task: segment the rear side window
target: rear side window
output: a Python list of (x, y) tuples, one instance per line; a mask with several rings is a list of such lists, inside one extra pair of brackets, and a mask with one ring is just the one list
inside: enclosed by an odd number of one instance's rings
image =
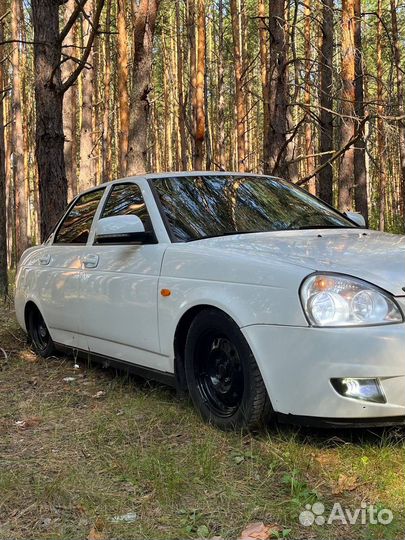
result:
[(83, 195), (79, 197), (64, 219), (55, 237), (54, 243), (61, 244), (83, 244), (87, 243), (88, 238), (93, 219), (101, 199), (104, 193), (104, 189), (100, 189)]
[(137, 184), (129, 183), (127, 184), (120, 184), (114, 185), (112, 189), (102, 213), (101, 218), (125, 215), (135, 215), (140, 218), (145, 228), (145, 232), (152, 232), (153, 228), (140, 188)]

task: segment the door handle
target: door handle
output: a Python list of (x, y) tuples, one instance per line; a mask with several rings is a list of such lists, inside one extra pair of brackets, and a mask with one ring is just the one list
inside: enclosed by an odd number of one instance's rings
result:
[(43, 265), (48, 265), (50, 263), (51, 259), (51, 258), (50, 254), (48, 254), (40, 256), (39, 261), (40, 264)]
[(99, 256), (97, 255), (88, 255), (82, 258), (82, 262), (85, 268), (93, 268), (97, 267), (99, 260)]

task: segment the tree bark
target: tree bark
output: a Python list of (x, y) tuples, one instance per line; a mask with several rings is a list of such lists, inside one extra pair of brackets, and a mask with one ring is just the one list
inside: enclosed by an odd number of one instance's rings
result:
[(178, 119), (180, 139), (180, 153), (182, 170), (187, 170), (187, 152), (186, 129), (186, 115), (183, 88), (183, 56), (181, 38), (182, 38), (181, 31), (180, 8), (180, 0), (176, 0), (176, 4), (175, 8), (176, 12), (176, 38), (177, 66), (177, 86), (178, 108)]
[(35, 90), (36, 98), (36, 156), (38, 168), (41, 217), (41, 237), (43, 241), (48, 237), (54, 224), (59, 218), (66, 207), (67, 199), (67, 182), (64, 158), (64, 139), (62, 114), (63, 94), (60, 90), (61, 86), (61, 71), (60, 67), (61, 49), (61, 42), (59, 38), (59, 8), (60, 2), (56, 0), (32, 0), (32, 7), (34, 31)]
[[(59, 34), (59, 9), (64, 0), (32, 0), (32, 16), (34, 31), (35, 100), (36, 106), (36, 156), (39, 180), (39, 193), (41, 221), (41, 236), (42, 242), (48, 237), (55, 223), (59, 218), (66, 207), (67, 199), (67, 180), (65, 166), (64, 153), (63, 112), (63, 95), (76, 80), (86, 63), (91, 50), (98, 26), (104, 0), (98, 0), (96, 14), (92, 22), (92, 28), (81, 58), (77, 62), (75, 69), (62, 84), (61, 67), (62, 42), (74, 23), (73, 17)], [(76, 19), (81, 11), (77, 8), (74, 13)]]
[[(16, 209), (15, 213), (16, 225), (16, 255), (17, 261), (28, 246), (27, 209), (24, 163), (24, 143), (21, 92), (20, 61), (19, 43), (13, 43), (12, 62), (13, 83), (12, 88), (13, 110), (13, 175), (15, 191), (15, 205)], [(12, 40), (19, 40), (19, 24), (21, 19), (20, 6), (19, 0), (12, 0), (11, 27)]]
[[(314, 149), (312, 134), (312, 120), (310, 115), (311, 105), (311, 78), (312, 56), (311, 51), (312, 47), (311, 40), (311, 0), (306, 0), (304, 9), (305, 21), (304, 37), (305, 45), (305, 84), (304, 97), (305, 109), (307, 113), (307, 119), (305, 125), (305, 153), (307, 157), (306, 162), (306, 174), (308, 175), (312, 174), (315, 168)], [(316, 178), (314, 177), (308, 182), (308, 189), (311, 194), (316, 194)]]
[(128, 146), (127, 175), (141, 174), (147, 170), (147, 157), (148, 149), (147, 144), (148, 122), (150, 105), (149, 100), (153, 48), (153, 41), (155, 26), (160, 0), (141, 0), (139, 7), (133, 15), (133, 44), (134, 50), (132, 71), (131, 75), (132, 79), (130, 115), (130, 122)]
[[(358, 122), (361, 122), (365, 115), (364, 100), (364, 77), (363, 60), (361, 16), (362, 18), (361, 5), (361, 0), (355, 0), (354, 7), (354, 18), (355, 30), (354, 34), (355, 56), (355, 111)], [(364, 128), (362, 128), (354, 150), (354, 168), (355, 190), (355, 198), (356, 210), (362, 214), (368, 224), (368, 204), (367, 181), (367, 176), (365, 156), (366, 152), (366, 144), (364, 134)]]
[[(5, 88), (4, 65), (3, 58), (0, 58), (0, 298), (5, 298), (8, 293), (8, 268), (7, 245), (7, 227), (6, 198), (6, 166), (5, 161), (6, 157), (5, 146), (4, 121), (4, 96), (3, 91)], [(0, 42), (4, 40), (3, 19), (5, 15), (5, 3), (0, 1)]]
[[(398, 30), (397, 11), (397, 0), (390, 0), (391, 15), (392, 31), (392, 35), (394, 47), (394, 58), (396, 74), (397, 97), (398, 103), (398, 116), (403, 117), (405, 112), (403, 80), (403, 70), (401, 66), (401, 43)], [(403, 118), (398, 122), (399, 142), (400, 165), (401, 181), (401, 207), (404, 219), (405, 221), (405, 121)]]
[(382, 36), (383, 27), (382, 20), (382, 0), (378, 0), (377, 5), (377, 86), (377, 147), (378, 163), (379, 185), (379, 229), (384, 232), (385, 228), (386, 194), (387, 182), (385, 156), (386, 155), (385, 142), (385, 136), (384, 123), (382, 117), (384, 112), (383, 97), (383, 64), (382, 51), (383, 53)]
[(205, 122), (205, 64), (206, 42), (206, 31), (205, 26), (206, 22), (205, 9), (205, 0), (198, 0), (197, 25), (197, 34), (198, 38), (197, 53), (196, 93), (195, 122), (195, 145), (194, 166), (195, 170), (203, 170), (204, 146), (204, 142), (206, 129)]
[[(76, 85), (72, 85), (65, 93), (63, 101), (63, 127), (65, 140), (64, 147), (64, 155), (66, 172), (68, 184), (68, 199), (71, 200), (77, 193), (77, 159), (76, 155), (77, 149), (76, 143), (77, 115), (77, 89)], [(66, 5), (64, 17), (64, 23), (67, 23), (75, 8), (76, 4), (76, 0), (69, 0)], [(75, 64), (72, 60), (67, 60), (62, 65), (62, 78), (66, 80), (68, 76)], [(76, 52), (74, 47), (64, 47), (64, 53), (68, 55), (75, 56)], [(75, 45), (76, 29), (74, 26), (71, 36), (68, 37), (68, 43)]]
[(235, 84), (236, 118), (237, 147), (238, 157), (238, 171), (245, 172), (246, 146), (245, 128), (246, 114), (245, 98), (243, 88), (243, 83), (244, 75), (243, 70), (242, 47), (241, 11), (240, 2), (237, 0), (231, 0), (232, 36), (233, 34), (233, 49)]
[(320, 133), (319, 138), (320, 166), (326, 165), (322, 169), (319, 174), (319, 178), (318, 191), (320, 198), (329, 204), (333, 204), (333, 169), (331, 164), (325, 165), (331, 157), (331, 153), (333, 149), (333, 98), (332, 94), (333, 90), (333, 0), (322, 0), (322, 16), (320, 62), (320, 94), (319, 98), (321, 110), (320, 111)]
[(262, 91), (263, 109), (263, 162), (267, 163), (269, 159), (269, 77), (269, 65), (268, 38), (269, 36), (267, 27), (268, 15), (266, 18), (266, 7), (265, 0), (258, 0), (259, 31), (260, 63), (261, 87)]
[(110, 180), (112, 172), (111, 170), (112, 164), (112, 134), (110, 116), (111, 109), (110, 105), (111, 93), (111, 39), (110, 35), (111, 19), (111, 0), (107, 0), (106, 7), (106, 32), (104, 46), (104, 55), (105, 59), (104, 68), (104, 100), (103, 123), (102, 148), (103, 168), (103, 175), (106, 180)]
[(288, 178), (288, 165), (286, 160), (288, 121), (288, 102), (287, 79), (287, 45), (285, 7), (285, 0), (273, 0), (271, 4), (269, 23), (270, 38), (269, 83), (269, 120), (268, 139), (269, 153), (267, 161), (264, 162), (264, 170), (266, 174), (275, 175)]
[[(341, 77), (342, 81), (341, 104), (342, 119), (341, 130), (341, 147), (345, 146), (348, 141), (354, 136), (355, 128), (355, 111), (354, 107), (355, 101), (355, 55), (354, 32), (355, 21), (354, 14), (354, 0), (342, 0), (342, 54)], [(339, 207), (341, 211), (347, 211), (352, 209), (353, 190), (354, 184), (354, 149), (352, 145), (343, 155), (340, 165), (339, 184)]]
[[(81, 105), (82, 113), (82, 118), (80, 134), (80, 156), (79, 179), (80, 190), (85, 190), (90, 188), (96, 184), (95, 173), (95, 157), (93, 153), (94, 145), (93, 120), (94, 108), (94, 80), (93, 57), (93, 50), (91, 50), (86, 67), (82, 70), (82, 101)], [(89, 18), (83, 18), (82, 25), (83, 47), (85, 42), (89, 38), (91, 30), (91, 23), (90, 19), (94, 13), (94, 0), (90, 0), (91, 4), (91, 8)]]
[(128, 139), (129, 127), (129, 105), (128, 82), (128, 36), (126, 26), (126, 15), (125, 11), (126, 5), (126, 0), (117, 0), (117, 18), (118, 40), (118, 84), (119, 106), (120, 127), (119, 134), (119, 173), (123, 178), (126, 174), (127, 168)]

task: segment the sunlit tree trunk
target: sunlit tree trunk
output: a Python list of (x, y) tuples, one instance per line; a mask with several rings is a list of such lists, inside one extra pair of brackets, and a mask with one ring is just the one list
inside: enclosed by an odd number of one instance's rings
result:
[(245, 98), (243, 88), (244, 77), (243, 70), (242, 47), (241, 9), (240, 0), (231, 0), (231, 13), (232, 23), (234, 68), (235, 80), (236, 115), (237, 150), (238, 154), (238, 171), (244, 172), (246, 167), (245, 161), (246, 157), (246, 148), (245, 127), (246, 113)]
[(318, 188), (320, 198), (329, 204), (333, 204), (333, 169), (331, 164), (328, 164), (333, 148), (333, 96), (332, 98), (333, 87), (333, 0), (322, 0), (322, 25), (321, 29), (322, 35), (321, 40), (320, 59), (320, 92), (319, 98), (321, 110), (320, 111), (320, 131), (319, 138), (320, 166), (323, 166), (319, 174), (319, 183)]
[[(394, 58), (396, 73), (396, 80), (398, 107), (398, 116), (403, 117), (405, 112), (404, 99), (404, 84), (403, 69), (401, 65), (401, 44), (398, 27), (397, 14), (397, 0), (390, 0), (392, 31), (392, 36), (394, 48)], [(398, 122), (399, 140), (400, 166), (401, 180), (401, 186), (400, 190), (401, 196), (401, 207), (404, 220), (405, 220), (405, 119), (403, 118)]]
[(128, 144), (127, 174), (132, 175), (144, 172), (147, 168), (147, 140), (149, 111), (150, 107), (149, 96), (151, 89), (151, 77), (154, 31), (160, 0), (141, 0), (139, 7), (133, 15), (133, 45), (134, 49), (132, 71), (131, 75), (132, 79), (130, 117), (130, 124)]
[(267, 160), (264, 164), (264, 170), (267, 174), (271, 174), (283, 177), (288, 177), (288, 165), (286, 160), (288, 119), (287, 63), (286, 7), (285, 0), (273, 0), (271, 4), (269, 23), (270, 40), (269, 83), (269, 128), (268, 132), (269, 150), (269, 155)]
[[(305, 125), (305, 153), (307, 157), (306, 162), (306, 174), (308, 175), (313, 174), (315, 168), (314, 149), (312, 134), (312, 126), (313, 122), (309, 113), (311, 109), (311, 79), (312, 55), (311, 32), (311, 0), (306, 0), (304, 9), (305, 23), (304, 33), (305, 49), (305, 78), (304, 101), (305, 107), (307, 114), (307, 119)], [(313, 177), (308, 184), (308, 188), (311, 194), (316, 194), (316, 179)]]
[[(94, 112), (94, 80), (93, 57), (93, 50), (91, 50), (88, 60), (88, 66), (83, 70), (81, 75), (82, 83), (81, 119), (80, 140), (80, 159), (79, 178), (80, 190), (88, 189), (96, 184), (95, 171), (96, 173), (94, 149), (93, 116)], [(91, 28), (91, 20), (85, 17), (82, 21), (82, 39), (83, 47), (90, 34)], [(94, 12), (94, 0), (89, 0), (91, 7), (88, 11), (91, 18)]]
[[(76, 124), (77, 120), (77, 85), (72, 85), (65, 94), (63, 100), (63, 127), (65, 140), (64, 147), (64, 153), (66, 172), (68, 183), (68, 199), (70, 200), (77, 194), (77, 136), (76, 132), (77, 128)], [(76, 4), (75, 0), (69, 0), (66, 6), (64, 20), (65, 25), (72, 14)], [(73, 61), (67, 61), (62, 64), (62, 78), (66, 79), (71, 71), (74, 67)], [(74, 27), (72, 33), (64, 43), (76, 45), (76, 28)], [(71, 56), (75, 56), (76, 52), (75, 47), (64, 47), (64, 53)]]
[(382, 116), (384, 114), (383, 95), (383, 60), (382, 55), (383, 51), (382, 38), (383, 27), (382, 20), (382, 0), (378, 0), (377, 5), (377, 86), (377, 150), (379, 170), (379, 229), (384, 232), (385, 226), (386, 198), (387, 182), (385, 157), (386, 155), (384, 122)]
[[(5, 161), (6, 157), (5, 144), (4, 121), (4, 92), (5, 88), (4, 65), (4, 58), (0, 56), (0, 298), (4, 298), (8, 292), (8, 267), (7, 244), (7, 225), (6, 202), (6, 165)], [(5, 2), (0, 2), (0, 42), (4, 40), (3, 19), (6, 10)]]
[[(364, 107), (364, 77), (362, 39), (361, 4), (361, 0), (355, 0), (354, 9), (354, 13), (355, 17), (354, 21), (355, 27), (354, 37), (355, 51), (355, 110), (357, 121), (359, 124), (364, 117), (365, 112)], [(356, 210), (360, 212), (368, 223), (368, 204), (367, 181), (367, 176), (365, 156), (366, 152), (366, 145), (364, 135), (364, 128), (361, 128), (361, 132), (355, 146), (354, 157), (355, 200), (356, 206)]]
[(119, 137), (119, 172), (120, 176), (125, 176), (127, 168), (128, 138), (129, 128), (129, 105), (128, 82), (128, 36), (126, 28), (126, 17), (125, 13), (126, 5), (126, 0), (117, 0), (117, 13), (118, 45), (118, 85), (119, 107), (120, 124)]
[(260, 62), (260, 67), (261, 85), (263, 104), (263, 162), (267, 163), (269, 159), (269, 98), (269, 79), (268, 66), (269, 62), (268, 39), (269, 35), (267, 27), (267, 21), (266, 4), (265, 0), (258, 0), (259, 32)]
[[(355, 89), (354, 85), (355, 77), (355, 55), (354, 32), (355, 21), (354, 14), (354, 0), (342, 0), (342, 53), (341, 76), (342, 81), (341, 102), (341, 109), (342, 115), (340, 141), (341, 146), (344, 147), (354, 137), (355, 123), (355, 112), (354, 108), (355, 102)], [(340, 165), (339, 184), (339, 206), (340, 210), (345, 211), (352, 209), (353, 190), (354, 184), (354, 149), (352, 145), (343, 155)]]
[[(15, 199), (16, 239), (16, 255), (18, 260), (28, 244), (27, 231), (27, 206), (24, 167), (23, 126), (21, 94), (20, 60), (19, 43), (13, 43), (12, 62), (13, 83), (12, 88), (13, 112), (13, 174), (15, 190)], [(12, 0), (11, 27), (11, 31), (12, 39), (17, 41), (20, 39), (19, 28), (21, 17), (19, 0)]]
[(111, 39), (110, 35), (111, 21), (111, 0), (107, 0), (106, 7), (106, 34), (104, 40), (104, 55), (105, 59), (104, 70), (104, 101), (103, 124), (102, 149), (103, 167), (103, 174), (105, 181), (111, 180), (112, 170), (112, 133), (110, 117), (111, 107), (110, 108), (111, 92)]
[(203, 170), (204, 147), (205, 131), (205, 65), (206, 43), (206, 31), (205, 0), (198, 0), (197, 25), (197, 35), (198, 39), (197, 46), (197, 66), (196, 81), (195, 132), (195, 144), (194, 167), (197, 170)]
[(184, 82), (183, 71), (183, 62), (182, 39), (181, 29), (180, 8), (180, 0), (176, 0), (176, 4), (175, 8), (176, 12), (176, 33), (177, 71), (177, 86), (178, 108), (178, 117), (180, 141), (180, 154), (182, 170), (187, 170), (187, 152), (186, 129), (186, 112), (185, 108), (183, 86)]

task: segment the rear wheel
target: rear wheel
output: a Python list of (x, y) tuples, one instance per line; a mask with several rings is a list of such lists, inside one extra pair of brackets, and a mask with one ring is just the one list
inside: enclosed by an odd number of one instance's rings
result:
[(56, 351), (55, 346), (42, 315), (38, 309), (33, 307), (29, 311), (27, 320), (28, 334), (35, 352), (43, 357), (48, 357), (54, 355)]
[(196, 316), (190, 327), (186, 342), (185, 357), (185, 367), (187, 382), (192, 401), (204, 419), (222, 429), (252, 429), (269, 419), (271, 408), (266, 389), (256, 362), (247, 342), (238, 327), (232, 319), (218, 310), (204, 310)]

